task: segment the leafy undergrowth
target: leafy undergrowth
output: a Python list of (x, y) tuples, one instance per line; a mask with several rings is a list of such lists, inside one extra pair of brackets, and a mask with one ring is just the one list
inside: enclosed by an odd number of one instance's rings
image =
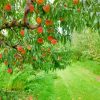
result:
[(31, 67), (32, 66), (25, 67), (27, 68), (21, 71), (17, 70), (18, 69), (14, 70), (13, 74), (11, 74), (7, 73), (5, 69), (6, 69), (6, 66), (2, 65), (0, 68), (0, 95), (2, 99), (3, 100), (28, 100), (29, 97), (30, 99), (30, 95), (35, 100), (39, 99), (40, 100), (48, 100), (48, 99), (52, 100), (53, 90), (53, 79), (51, 74), (46, 73), (39, 71), (37, 73), (32, 70)]

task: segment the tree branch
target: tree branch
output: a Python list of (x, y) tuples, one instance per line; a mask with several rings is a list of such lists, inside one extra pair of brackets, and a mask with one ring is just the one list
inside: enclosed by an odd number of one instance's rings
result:
[(10, 22), (6, 22), (2, 25), (0, 26), (0, 30), (5, 29), (9, 28), (7, 29), (15, 27), (23, 28), (22, 27), (24, 28), (25, 27), (29, 29), (33, 30), (39, 27), (41, 25), (35, 25), (22, 23), (21, 21), (13, 20)]
[(30, 1), (32, 0), (26, 0), (26, 5), (24, 13), (24, 16), (23, 20), (25, 25), (28, 24), (29, 24), (27, 18), (28, 14), (30, 10), (30, 7), (29, 7), (32, 2)]
[(31, 0), (26, 0), (26, 7), (25, 8), (23, 22), (24, 20), (24, 25), (28, 27), (26, 28), (32, 29), (32, 30), (37, 28), (41, 25), (35, 25), (29, 24), (27, 17), (30, 11), (30, 5), (31, 5), (33, 1)]
[(29, 29), (33, 30), (39, 27), (40, 25), (39, 24), (35, 25), (29, 23), (27, 18), (30, 11), (30, 3), (31, 5), (33, 1), (31, 0), (26, 0), (26, 7), (25, 8), (23, 21), (12, 20), (11, 22), (7, 22), (3, 23), (0, 27), (0, 30), (8, 28), (19, 27), (21, 28), (22, 26), (24, 28), (25, 27)]
[(14, 20), (10, 22), (6, 22), (0, 26), (0, 30), (8, 28), (17, 27), (23, 27), (25, 25), (20, 22), (22, 21), (17, 22), (17, 20)]

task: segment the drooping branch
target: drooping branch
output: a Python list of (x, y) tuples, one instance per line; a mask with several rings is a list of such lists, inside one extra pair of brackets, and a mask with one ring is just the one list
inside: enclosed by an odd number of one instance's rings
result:
[(4, 23), (0, 26), (0, 30), (8, 28), (18, 27), (21, 28), (27, 27), (26, 28), (33, 30), (39, 27), (40, 25), (37, 24), (37, 25), (30, 24), (28, 21), (28, 18), (27, 18), (30, 11), (30, 3), (31, 5), (33, 1), (31, 0), (26, 0), (26, 5), (24, 13), (24, 18), (23, 16), (22, 21), (14, 20), (10, 21), (12, 22), (6, 22)]
[[(30, 3), (31, 5), (33, 1), (31, 0), (26, 0), (26, 5), (24, 13), (24, 17), (19, 21), (15, 19), (9, 22), (7, 22), (7, 21), (0, 26), (0, 30), (5, 29), (11, 29), (15, 27), (22, 28), (27, 28), (33, 30), (39, 27), (40, 25), (37, 24), (37, 25), (30, 24), (28, 21), (28, 17), (27, 19), (29, 12), (30, 14)], [(4, 39), (0, 39), (0, 45), (5, 45), (11, 48), (17, 49), (17, 45), (19, 44), (12, 45), (14, 46), (11, 45), (6, 41)]]

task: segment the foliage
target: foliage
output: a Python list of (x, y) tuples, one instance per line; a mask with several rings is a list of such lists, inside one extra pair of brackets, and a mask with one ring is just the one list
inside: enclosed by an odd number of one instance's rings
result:
[[(75, 28), (76, 31), (80, 31), (83, 30), (85, 26), (90, 27), (95, 30), (99, 31), (99, 14), (98, 12), (99, 4), (100, 3), (95, 0), (88, 0), (84, 1), (74, 0), (54, 0), (54, 2), (50, 2), (50, 0), (23, 0), (9, 0), (2, 0), (0, 4), (0, 9), (2, 9), (0, 12), (0, 31), (1, 29), (0, 38), (0, 46), (3, 50), (1, 53), (0, 62), (4, 62), (9, 69), (8, 70), (9, 73), (12, 73), (14, 71), (10, 68), (15, 68), (12, 66), (23, 66), (24, 63), (31, 64), (35, 70), (40, 69), (46, 70), (60, 68), (64, 68), (63, 66), (59, 67), (57, 66), (64, 64), (63, 62), (64, 60), (62, 56), (62, 60), (58, 60), (60, 55), (61, 55), (67, 58), (66, 60), (70, 57), (67, 51), (69, 51), (69, 48), (65, 49), (64, 48), (64, 53), (53, 50), (53, 46), (55, 48), (57, 44), (61, 43), (66, 44), (68, 43), (66, 41), (70, 40), (71, 42), (71, 34)], [(49, 67), (45, 66), (49, 65)], [(33, 25), (37, 24), (36, 25), (36, 26)]]
[[(64, 100), (69, 99), (73, 99), (77, 100), (81, 98), (81, 95), (84, 100), (93, 99), (96, 97), (97, 100), (99, 98), (98, 94), (100, 94), (100, 88), (99, 90), (100, 84), (96, 81), (93, 80), (97, 76), (93, 74), (100, 74), (99, 68), (100, 54), (100, 33), (99, 35), (100, 30), (99, 19), (100, 15), (99, 10), (99, 0), (52, 0), (54, 1), (48, 0), (0, 0), (0, 59), (0, 95), (3, 100), (30, 100), (34, 99), (45, 100), (53, 100), (60, 99)], [(84, 60), (91, 59), (99, 62), (93, 62), (89, 61), (82, 64), (81, 62), (77, 64), (73, 67), (73, 65), (68, 66), (73, 58), (75, 61), (80, 60)], [(45, 73), (51, 70), (55, 71), (55, 69), (61, 69), (60, 72), (56, 70), (58, 76), (55, 75), (57, 74)], [(62, 69), (66, 68), (68, 65), (67, 69), (61, 70)]]
[(72, 50), (73, 54), (72, 52), (73, 59), (79, 60), (83, 60), (86, 59), (84, 60), (88, 59), (95, 60), (99, 62), (100, 60), (100, 44), (99, 40), (100, 42), (100, 37), (98, 33), (95, 31), (95, 32), (92, 30), (88, 28), (87, 28), (80, 33), (74, 32), (74, 34), (72, 36)]

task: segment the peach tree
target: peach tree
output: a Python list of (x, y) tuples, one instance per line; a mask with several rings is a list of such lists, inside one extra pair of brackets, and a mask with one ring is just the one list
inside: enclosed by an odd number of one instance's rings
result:
[[(67, 41), (71, 41), (71, 34), (72, 34), (74, 30), (79, 31), (83, 30), (86, 27), (91, 27), (91, 28), (100, 32), (99, 27), (100, 29), (99, 20), (99, 1), (95, 0), (4, 0), (0, 1), (0, 53), (0, 62), (6, 64), (8, 73), (12, 73), (13, 72), (13, 68), (17, 67), (21, 68), (24, 64), (28, 64), (32, 65), (34, 70), (40, 69), (45, 70), (47, 70), (59, 68), (64, 68), (65, 64), (69, 63), (68, 62), (68, 59), (70, 59), (69, 50), (69, 48), (66, 49)], [(61, 51), (62, 49), (62, 53), (59, 49), (59, 45), (57, 45), (61, 43), (64, 44), (65, 47), (62, 46)]]

